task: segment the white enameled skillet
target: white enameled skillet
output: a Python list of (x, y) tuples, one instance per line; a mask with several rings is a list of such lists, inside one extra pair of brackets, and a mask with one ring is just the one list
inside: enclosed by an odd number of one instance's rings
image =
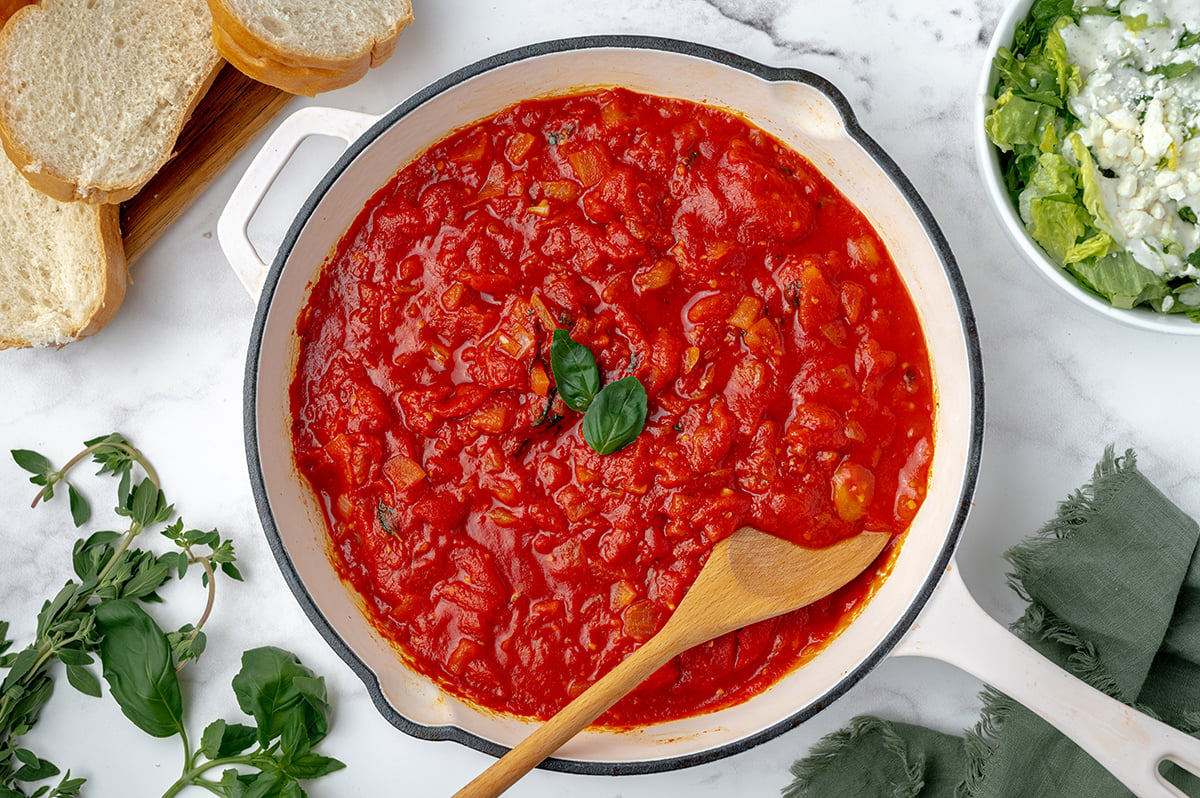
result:
[[(888, 654), (932, 656), (957, 664), (1031, 706), (1070, 735), (1142, 795), (1163, 794), (1155, 764), (1165, 755), (1200, 763), (1200, 741), (1187, 750), (1174, 744), (1188, 739), (1091, 690), (1041, 659), (975, 605), (956, 572), (952, 556), (968, 512), (980, 460), (983, 425), (983, 382), (976, 330), (964, 285), (948, 245), (925, 204), (896, 165), (859, 126), (845, 98), (823, 78), (803, 70), (770, 68), (726, 52), (677, 41), (636, 37), (603, 37), (547, 42), (500, 55), (457, 71), (379, 117), (315, 107), (300, 110), (279, 125), (237, 186), (218, 224), (220, 243), (248, 290), (260, 297), (246, 365), (245, 436), (251, 478), (263, 525), (284, 576), (315, 627), (364, 682), (380, 712), (398, 728), (419, 738), (456, 741), (497, 755), (529, 733), (528, 722), (480, 710), (440, 691), (434, 683), (409, 669), (360, 612), (357, 597), (341, 582), (326, 556), (326, 530), (318, 504), (293, 463), (288, 392), (297, 353), (293, 335), (311, 283), (344, 231), (374, 193), (407, 162), (448, 133), (523, 99), (613, 85), (732, 109), (801, 152), (867, 215), (890, 250), (917, 307), (931, 354), (937, 391), (936, 440), (927, 499), (907, 533), (891, 574), (858, 617), (821, 653), (759, 696), (719, 712), (627, 731), (589, 730), (569, 743), (543, 767), (581, 773), (630, 774), (684, 767), (737, 753), (799, 724), (842, 695)], [(247, 228), (272, 182), (303, 140), (312, 135), (340, 136), (349, 146), (301, 208), (269, 268), (248, 239)]]

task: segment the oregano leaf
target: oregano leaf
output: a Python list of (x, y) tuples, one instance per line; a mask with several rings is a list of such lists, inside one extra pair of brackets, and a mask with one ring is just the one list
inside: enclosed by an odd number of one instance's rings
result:
[(17, 465), (24, 470), (36, 475), (46, 475), (53, 471), (53, 467), (48, 458), (34, 451), (22, 449), (11, 450), (12, 456)]
[(66, 673), (68, 681), (76, 690), (87, 695), (98, 698), (102, 696), (102, 689), (98, 678), (86, 667), (76, 664), (66, 664)]
[(68, 494), (70, 510), (74, 524), (78, 528), (88, 521), (90, 517), (90, 508), (86, 500), (73, 485), (68, 483)]

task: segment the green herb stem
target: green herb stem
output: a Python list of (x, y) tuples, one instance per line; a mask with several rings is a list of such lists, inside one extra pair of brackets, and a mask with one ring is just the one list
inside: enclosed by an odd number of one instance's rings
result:
[(110, 438), (101, 439), (89, 445), (69, 460), (62, 468), (48, 474), (48, 482), (35, 497), (31, 505), (34, 509), (40, 502), (44, 500), (48, 492), (53, 493), (53, 485), (65, 480), (66, 475), (77, 465), (95, 452), (104, 447), (116, 448), (124, 453), (132, 460), (138, 463), (155, 486), (159, 488), (159, 479), (153, 467), (137, 449), (127, 444), (111, 440)]
[[(210, 616), (215, 603), (216, 590), (215, 585), (215, 574), (210, 557), (198, 557), (192, 554), (190, 546), (186, 550), (189, 555), (189, 563), (200, 563), (204, 569), (207, 579), (207, 597), (205, 606), (200, 618), (188, 634), (188, 640), (194, 640), (201, 631)], [(192, 659), (183, 659), (176, 663), (176, 670), (180, 672)]]
[(173, 798), (184, 789), (190, 786), (199, 786), (219, 795), (225, 795), (220, 786), (201, 777), (207, 772), (216, 768), (241, 765), (246, 766), (255, 766), (257, 757), (261, 757), (264, 753), (260, 748), (251, 753), (225, 757), (196, 764), (191, 756), (186, 764), (184, 773), (164, 793), (162, 798)]

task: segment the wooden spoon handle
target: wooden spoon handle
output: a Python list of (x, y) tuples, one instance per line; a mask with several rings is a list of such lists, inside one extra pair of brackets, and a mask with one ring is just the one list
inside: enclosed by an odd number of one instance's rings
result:
[(688, 643), (674, 634), (669, 621), (659, 633), (637, 649), (627, 658), (513, 748), (505, 755), (455, 794), (453, 798), (493, 798), (500, 795), (552, 753), (594, 721), (600, 715), (666, 663)]

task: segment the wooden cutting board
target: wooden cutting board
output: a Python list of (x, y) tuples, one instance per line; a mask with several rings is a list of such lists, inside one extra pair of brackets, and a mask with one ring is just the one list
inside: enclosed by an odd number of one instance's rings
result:
[(128, 263), (133, 264), (287, 105), (293, 95), (250, 79), (226, 63), (180, 134), (175, 155), (138, 194), (121, 205), (121, 225)]

